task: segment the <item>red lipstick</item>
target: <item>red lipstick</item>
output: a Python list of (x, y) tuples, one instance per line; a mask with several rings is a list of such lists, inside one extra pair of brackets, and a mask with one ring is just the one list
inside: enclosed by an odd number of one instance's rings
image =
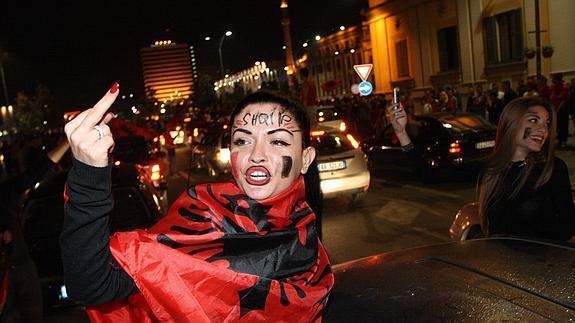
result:
[(249, 168), (248, 168), (246, 172), (245, 173), (245, 178), (247, 183), (251, 185), (260, 186), (265, 185), (270, 182), (271, 178), (270, 172), (264, 167), (262, 166), (253, 166)]

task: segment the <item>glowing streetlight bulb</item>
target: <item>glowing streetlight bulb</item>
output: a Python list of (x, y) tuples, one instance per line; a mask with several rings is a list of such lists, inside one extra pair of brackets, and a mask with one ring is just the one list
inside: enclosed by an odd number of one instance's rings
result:
[(316, 35), (315, 38), (316, 41), (319, 41), (321, 39), (320, 35)]
[(225, 36), (231, 36), (232, 35), (232, 31), (226, 31)]
[(303, 44), (302, 46), (304, 47), (304, 48), (308, 46), (308, 43), (306, 42), (304, 43)]
[(205, 38), (206, 42), (207, 41), (211, 40), (211, 37), (207, 36)]
[(345, 26), (341, 25), (343, 26), (341, 26), (338, 28), (342, 31), (345, 30)]

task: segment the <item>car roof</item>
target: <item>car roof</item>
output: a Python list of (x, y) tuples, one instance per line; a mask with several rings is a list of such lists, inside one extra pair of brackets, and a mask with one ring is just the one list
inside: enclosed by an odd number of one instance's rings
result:
[(432, 317), (436, 321), (498, 321), (511, 320), (528, 321), (548, 319), (563, 321), (573, 317), (575, 309), (575, 247), (547, 242), (516, 238), (489, 238), (422, 247), (381, 254), (334, 266), (336, 284), (333, 291), (325, 319), (329, 322), (365, 321), (429, 321)]

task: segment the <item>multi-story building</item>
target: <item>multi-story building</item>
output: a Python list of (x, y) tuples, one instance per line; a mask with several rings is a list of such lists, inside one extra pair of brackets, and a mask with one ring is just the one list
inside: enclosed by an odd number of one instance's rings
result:
[[(569, 75), (575, 75), (575, 43), (572, 39), (575, 23), (571, 13), (575, 13), (575, 1), (567, 0), (369, 0), (368, 23), (371, 35), (376, 93), (389, 93), (394, 86), (409, 89), (414, 97), (421, 96), (424, 90), (436, 86), (452, 85), (458, 87), (479, 83), (490, 84), (508, 80), (515, 84), (520, 80), (540, 73), (545, 76), (560, 72)], [(537, 34), (539, 34), (541, 48), (552, 46), (555, 53), (550, 57), (528, 59), (524, 54), (526, 48), (536, 49)], [(536, 5), (539, 5), (539, 29), (536, 28)]]
[(141, 54), (143, 69), (144, 84), (147, 97), (157, 102), (166, 102), (176, 100), (186, 100), (191, 98), (194, 92), (194, 80), (197, 75), (194, 75), (195, 63), (195, 59), (193, 51), (193, 47), (183, 43), (177, 44), (170, 40), (158, 40), (148, 47), (141, 49)]
[[(299, 68), (306, 67), (309, 69), (311, 79), (315, 80), (319, 98), (323, 99), (335, 96), (350, 94), (352, 85), (361, 82), (361, 80), (354, 70), (353, 65), (371, 63), (372, 59), (369, 29), (367, 23), (362, 25), (347, 27), (340, 27), (340, 30), (332, 34), (322, 37), (317, 40), (311, 42), (306, 46), (304, 54), (296, 60), (296, 64)], [(371, 76), (370, 81), (375, 80)]]

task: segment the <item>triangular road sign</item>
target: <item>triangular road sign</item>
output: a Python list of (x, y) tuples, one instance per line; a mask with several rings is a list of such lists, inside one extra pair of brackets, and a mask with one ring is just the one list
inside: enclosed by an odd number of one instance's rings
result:
[(358, 65), (354, 65), (353, 67), (356, 72), (362, 80), (362, 81), (366, 81), (370, 74), (373, 67), (373, 64), (362, 64)]

